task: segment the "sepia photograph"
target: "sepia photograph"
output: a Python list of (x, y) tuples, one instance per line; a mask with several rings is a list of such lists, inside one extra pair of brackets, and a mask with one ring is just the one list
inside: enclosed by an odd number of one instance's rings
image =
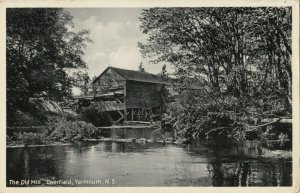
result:
[(21, 188), (38, 187), (292, 187), (294, 170), (293, 155), (294, 93), (293, 85), (294, 75), (293, 60), (293, 45), (293, 7), (289, 6), (185, 7), (144, 6), (136, 7), (9, 7), (5, 8), (6, 90), (6, 159), (4, 164), (6, 169), (4, 186)]

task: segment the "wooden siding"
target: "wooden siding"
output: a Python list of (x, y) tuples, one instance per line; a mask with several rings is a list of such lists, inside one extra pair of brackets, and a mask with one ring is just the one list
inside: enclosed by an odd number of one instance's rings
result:
[[(161, 89), (162, 85), (157, 83), (149, 82), (144, 82), (125, 79), (125, 78), (112, 68), (109, 68), (101, 74), (98, 79), (95, 80), (94, 84), (96, 92), (95, 95), (100, 104), (102, 109), (106, 111), (111, 111), (124, 110), (124, 114), (127, 114), (127, 109), (134, 108), (149, 108), (160, 107), (162, 102), (162, 98), (161, 97), (162, 93)], [(125, 121), (128, 116), (125, 116)], [(120, 101), (124, 103), (122, 105)]]
[(157, 107), (161, 106), (162, 99), (161, 98), (161, 85), (159, 84), (147, 83), (143, 82), (131, 81), (127, 81), (126, 94), (126, 107), (129, 108), (150, 108)]
[(117, 88), (121, 86), (125, 86), (126, 82), (126, 81), (123, 77), (119, 75), (111, 69), (108, 69), (94, 84), (96, 92), (104, 92), (112, 88)]

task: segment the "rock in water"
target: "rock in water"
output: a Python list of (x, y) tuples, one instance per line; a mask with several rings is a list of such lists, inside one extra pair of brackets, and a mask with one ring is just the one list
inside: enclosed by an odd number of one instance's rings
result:
[(144, 138), (139, 138), (141, 139), (137, 139), (136, 142), (142, 144), (144, 144), (148, 141)]
[(154, 143), (156, 141), (152, 138), (148, 139), (147, 138), (147, 143)]
[(179, 145), (183, 144), (187, 142), (187, 139), (183, 138), (180, 138), (178, 139), (173, 143)]

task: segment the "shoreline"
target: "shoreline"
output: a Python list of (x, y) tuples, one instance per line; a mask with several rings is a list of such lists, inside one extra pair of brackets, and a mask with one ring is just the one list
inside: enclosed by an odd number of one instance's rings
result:
[(32, 144), (28, 145), (24, 144), (14, 145), (6, 145), (6, 149), (24, 148), (30, 147), (28, 148), (39, 147), (55, 146), (70, 146), (74, 144), (70, 143), (50, 143), (48, 144)]
[[(178, 145), (178, 146), (182, 145), (186, 145), (185, 141), (181, 139), (180, 144), (177, 139), (176, 141), (166, 140), (146, 139), (145, 138), (137, 139), (133, 138), (125, 139), (118, 139), (106, 138), (94, 139), (90, 138), (90, 139), (77, 140), (77, 142), (105, 142), (126, 143), (135, 143), (143, 145), (143, 144), (150, 143), (165, 144), (174, 145)], [(263, 158), (268, 159), (272, 158), (277, 159), (291, 159), (292, 157), (292, 151), (290, 150), (272, 150), (265, 148), (265, 152), (261, 155), (257, 155), (256, 158)], [(67, 146), (72, 146), (75, 144), (71, 142), (54, 142), (56, 143), (42, 144), (32, 144), (28, 145), (24, 144), (12, 145), (6, 145), (6, 149), (28, 148), (43, 147)]]

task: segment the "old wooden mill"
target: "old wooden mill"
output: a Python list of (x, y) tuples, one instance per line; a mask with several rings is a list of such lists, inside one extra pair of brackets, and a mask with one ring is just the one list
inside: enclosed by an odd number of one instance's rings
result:
[(166, 83), (162, 81), (161, 76), (143, 72), (110, 67), (109, 67), (93, 81), (93, 92), (86, 96), (77, 97), (82, 104), (93, 102), (98, 105), (102, 110), (114, 115), (116, 123), (120, 122), (122, 120), (127, 121), (128, 119), (132, 121), (135, 120), (151, 120), (154, 114), (160, 112), (163, 101), (162, 91), (163, 87)]

